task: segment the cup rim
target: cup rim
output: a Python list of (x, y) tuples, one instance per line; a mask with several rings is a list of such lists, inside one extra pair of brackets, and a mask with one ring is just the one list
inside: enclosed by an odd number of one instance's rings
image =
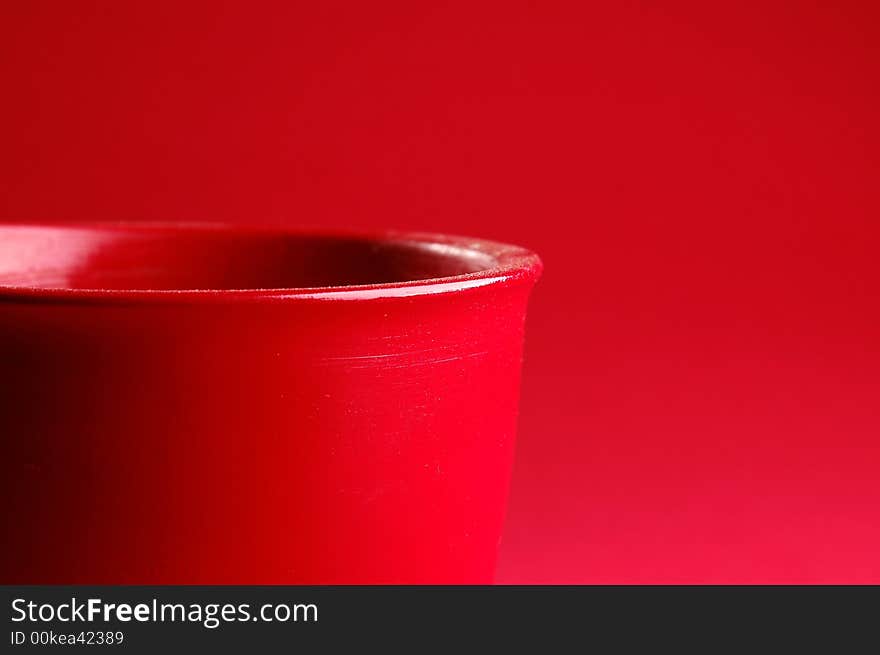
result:
[(448, 276), (377, 283), (319, 287), (171, 289), (122, 289), (76, 288), (6, 284), (0, 283), (0, 303), (12, 301), (47, 302), (202, 302), (260, 301), (265, 302), (317, 301), (360, 301), (387, 298), (399, 298), (456, 293), (480, 287), (517, 282), (534, 283), (543, 271), (543, 263), (537, 254), (523, 247), (487, 239), (419, 231), (339, 229), (300, 227), (283, 227), (204, 222), (187, 223), (177, 222), (135, 221), (137, 222), (0, 223), (0, 240), (4, 231), (12, 229), (92, 231), (91, 232), (164, 234), (171, 237), (177, 234), (226, 234), (257, 237), (288, 237), (295, 236), (402, 245), (433, 250), (446, 255), (490, 258), (491, 265), (473, 272)]

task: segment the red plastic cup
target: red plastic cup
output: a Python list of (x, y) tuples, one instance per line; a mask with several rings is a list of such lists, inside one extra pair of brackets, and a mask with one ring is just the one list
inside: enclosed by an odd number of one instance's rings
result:
[(0, 486), (3, 502), (0, 578), (1, 583), (218, 584), (488, 583), (492, 581), (513, 456), (524, 323), (528, 295), (542, 267), (537, 256), (521, 248), (475, 239), (431, 235), (288, 232), (221, 227), (129, 226), (0, 226)]

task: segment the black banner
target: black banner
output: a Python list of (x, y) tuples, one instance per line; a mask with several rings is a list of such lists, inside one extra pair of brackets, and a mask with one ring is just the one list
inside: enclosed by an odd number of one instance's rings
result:
[(677, 644), (780, 646), (802, 639), (815, 646), (825, 641), (838, 647), (845, 638), (863, 635), (874, 644), (880, 608), (880, 587), (471, 587), (145, 586), (9, 586), (0, 588), (6, 623), (3, 652), (38, 652), (47, 649), (89, 648), (97, 652), (167, 652), (226, 651), (287, 652), (301, 648), (402, 646), (416, 652), (436, 646), (547, 647), (555, 642), (560, 646)]

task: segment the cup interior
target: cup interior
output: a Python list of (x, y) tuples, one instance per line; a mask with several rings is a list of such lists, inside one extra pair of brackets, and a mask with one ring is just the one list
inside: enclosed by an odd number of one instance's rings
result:
[(403, 238), (362, 237), (211, 229), (162, 229), (103, 227), (0, 226), (0, 286), (35, 289), (102, 290), (237, 290), (322, 288), (398, 283), (469, 274), (492, 268), (497, 262), (491, 254), (454, 244)]

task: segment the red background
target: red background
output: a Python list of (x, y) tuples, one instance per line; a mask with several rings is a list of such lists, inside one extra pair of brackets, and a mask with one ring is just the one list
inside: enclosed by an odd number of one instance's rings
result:
[(177, 219), (416, 229), (470, 234), (525, 244), (542, 254), (547, 268), (531, 307), (518, 458), (498, 576), (499, 582), (880, 582), (880, 272), (878, 268), (880, 141), (880, 18), (875, 3), (582, 3), (578, 2), (342, 3), (6, 2), (0, 10), (0, 216), (14, 220)]

